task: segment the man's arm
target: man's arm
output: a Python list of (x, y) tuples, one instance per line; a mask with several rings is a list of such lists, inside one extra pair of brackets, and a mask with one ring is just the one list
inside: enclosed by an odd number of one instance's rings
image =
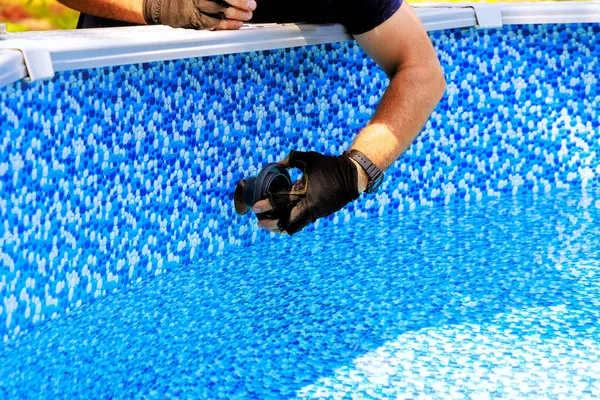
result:
[[(387, 74), (391, 80), (371, 121), (357, 136), (351, 147), (362, 152), (376, 165), (383, 170), (387, 169), (411, 144), (419, 133), (445, 91), (445, 80), (441, 66), (431, 42), (421, 23), (407, 3), (403, 3), (399, 10), (385, 22), (374, 29), (355, 37), (359, 44), (380, 66)], [(296, 233), (309, 223), (338, 210), (357, 197), (366, 188), (368, 177), (360, 165), (346, 156), (337, 157), (321, 155), (313, 152), (306, 153), (294, 152), (281, 163), (287, 167), (302, 167), (305, 176), (311, 175), (316, 179), (309, 179), (307, 188), (301, 180), (293, 185), (292, 193), (306, 188), (306, 196), (295, 202), (292, 209), (278, 220), (264, 219), (259, 221), (259, 227), (275, 232)], [(269, 198), (256, 203), (252, 208), (255, 213), (269, 211), (274, 205)], [(297, 200), (294, 195), (290, 195), (290, 200)], [(316, 186), (309, 182), (317, 182)], [(358, 190), (356, 184), (358, 178)]]
[[(361, 47), (386, 73), (391, 81), (377, 108), (376, 112), (368, 125), (359, 133), (351, 147), (364, 153), (376, 165), (383, 170), (387, 169), (411, 144), (420, 132), (444, 93), (446, 84), (442, 69), (432, 44), (420, 21), (408, 3), (404, 2), (400, 9), (390, 18), (375, 29), (354, 37)], [(359, 191), (363, 191), (368, 179), (361, 167), (357, 165), (359, 173)]]
[(79, 12), (92, 15), (99, 17), (112, 19), (120, 21), (141, 24), (146, 24), (143, 14), (142, 0), (57, 0), (62, 4)]
[[(57, 0), (64, 5), (81, 12), (99, 17), (139, 24), (146, 24), (147, 22), (144, 16), (144, 0)], [(212, 27), (217, 23), (216, 29), (238, 29), (242, 27), (243, 22), (252, 19), (252, 12), (256, 7), (256, 0), (226, 0), (232, 7), (224, 7), (210, 0), (197, 1), (196, 8), (199, 12), (206, 12), (212, 14), (217, 14), (221, 11), (226, 19), (220, 20), (216, 18), (210, 27)], [(186, 2), (186, 0), (162, 0), (165, 2), (169, 1), (174, 4)], [(192, 6), (183, 8), (192, 11), (196, 11)], [(185, 16), (181, 16), (178, 18), (185, 18)]]

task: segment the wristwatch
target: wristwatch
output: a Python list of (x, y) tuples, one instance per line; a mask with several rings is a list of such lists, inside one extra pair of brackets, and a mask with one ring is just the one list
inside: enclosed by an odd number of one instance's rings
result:
[(384, 174), (381, 169), (374, 165), (370, 159), (361, 152), (357, 150), (346, 151), (346, 154), (360, 165), (366, 173), (369, 179), (365, 191), (367, 193), (372, 193), (376, 191), (379, 187), (383, 181)]

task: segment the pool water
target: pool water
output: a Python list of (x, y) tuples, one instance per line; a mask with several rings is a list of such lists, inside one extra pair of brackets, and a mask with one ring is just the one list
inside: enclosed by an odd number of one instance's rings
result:
[(427, 207), (302, 233), (293, 237), (271, 237), (246, 249), (231, 249), (222, 256), (164, 273), (80, 307), (69, 315), (36, 326), (32, 332), (11, 342), (0, 356), (0, 397), (85, 398), (269, 398), (292, 397), (357, 398), (588, 398), (600, 396), (600, 199), (596, 193), (564, 193), (523, 195), (473, 203), (452, 203), (445, 207)]

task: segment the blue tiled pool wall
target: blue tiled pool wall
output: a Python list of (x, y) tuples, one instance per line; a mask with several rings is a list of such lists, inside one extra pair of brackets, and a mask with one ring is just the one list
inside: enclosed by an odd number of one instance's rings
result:
[(600, 27), (595, 24), (515, 26), (494, 30), (452, 30), (430, 34), (445, 69), (449, 89), (418, 139), (387, 173), (385, 182), (378, 195), (365, 197), (293, 238), (271, 238), (250, 218), (236, 216), (230, 199), (237, 180), (257, 172), (264, 164), (281, 159), (292, 149), (341, 153), (371, 116), (388, 82), (385, 76), (353, 42), (291, 49), (60, 73), (52, 81), (13, 85), (0, 91), (0, 207), (1, 217), (0, 337), (5, 341), (31, 328), (32, 324), (64, 314), (84, 303), (134, 281), (155, 276), (177, 264), (185, 265), (223, 253), (228, 246), (246, 246), (261, 240), (301, 240), (302, 235), (350, 220), (412, 210), (416, 207), (556, 190), (587, 190), (598, 187), (600, 168), (597, 162), (600, 92), (599, 77)]

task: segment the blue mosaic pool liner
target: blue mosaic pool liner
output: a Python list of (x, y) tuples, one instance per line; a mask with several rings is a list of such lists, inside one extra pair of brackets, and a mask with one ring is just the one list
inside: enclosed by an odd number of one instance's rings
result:
[(0, 354), (0, 399), (138, 398), (143, 399), (271, 399), (294, 398), (347, 399), (552, 399), (588, 399), (600, 397), (600, 212), (599, 192), (588, 195), (572, 191), (547, 194), (523, 194), (478, 202), (456, 202), (443, 207), (422, 207), (415, 211), (341, 224), (280, 242), (264, 241), (247, 248), (229, 249), (225, 257), (212, 257), (194, 264), (176, 267), (154, 278), (137, 283), (85, 305), (8, 343)]
[[(340, 154), (369, 119), (389, 81), (353, 41), (346, 43), (60, 73), (52, 81), (13, 84), (0, 92), (0, 210), (3, 220), (0, 231), (0, 337), (6, 342), (38, 322), (54, 318), (129, 283), (157, 275), (170, 268), (223, 254), (229, 246), (246, 246), (262, 240), (286, 240), (258, 230), (254, 219), (235, 215), (231, 196), (237, 180), (255, 174), (267, 163), (282, 159), (291, 150), (313, 150), (330, 154)], [(600, 167), (597, 161), (600, 99), (600, 28), (599, 24), (515, 26), (494, 30), (463, 29), (431, 33), (448, 81), (448, 91), (414, 144), (389, 170), (378, 194), (364, 197), (331, 217), (320, 221), (301, 235), (359, 218), (372, 218), (428, 206), (553, 190), (585, 190), (599, 185)]]

